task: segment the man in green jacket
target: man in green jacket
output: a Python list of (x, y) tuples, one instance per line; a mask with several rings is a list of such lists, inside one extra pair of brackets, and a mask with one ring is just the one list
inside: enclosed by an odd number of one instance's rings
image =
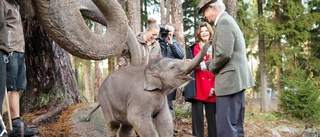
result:
[(206, 67), (215, 75), (216, 112), (217, 131), (218, 137), (244, 137), (244, 130), (243, 126), (244, 122), (245, 102), (245, 90), (254, 86), (253, 78), (247, 59), (246, 50), (246, 46), (243, 34), (235, 20), (225, 11), (225, 5), (222, 0), (201, 0), (199, 4), (199, 13), (209, 22), (214, 24), (214, 34), (212, 44), (214, 49), (213, 58), (209, 63), (206, 63)]

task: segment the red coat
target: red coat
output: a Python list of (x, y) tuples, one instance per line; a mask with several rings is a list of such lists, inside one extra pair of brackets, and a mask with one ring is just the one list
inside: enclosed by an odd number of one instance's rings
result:
[[(215, 80), (214, 75), (208, 70), (204, 70), (196, 69), (195, 72), (196, 91), (196, 95), (195, 99), (200, 100), (206, 102), (216, 102), (216, 98), (215, 94), (211, 97), (209, 97), (209, 95), (211, 88), (214, 88), (214, 84)], [(195, 56), (199, 53), (200, 49), (200, 45), (199, 43), (195, 45), (194, 48), (193, 56)], [(204, 58), (205, 63), (206, 62), (212, 59), (212, 54), (208, 53), (207, 54)]]

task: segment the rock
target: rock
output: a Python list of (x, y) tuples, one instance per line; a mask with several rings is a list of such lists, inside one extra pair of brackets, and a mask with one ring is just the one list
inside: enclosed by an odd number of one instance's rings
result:
[(107, 136), (106, 129), (106, 125), (101, 108), (98, 109), (92, 114), (91, 119), (90, 121), (86, 122), (83, 120), (88, 117), (89, 112), (95, 108), (98, 104), (96, 103), (88, 103), (88, 105), (86, 105), (81, 108), (76, 109), (73, 113), (71, 118), (69, 119), (68, 123), (73, 127), (72, 131), (72, 135), (69, 136), (72, 137), (103, 137)]
[(274, 129), (281, 132), (286, 133), (291, 133), (290, 129), (286, 126), (285, 125), (281, 125), (274, 128)]
[(276, 130), (274, 129), (266, 128), (267, 131), (271, 132), (272, 136), (273, 137), (281, 137), (280, 133)]
[(317, 131), (310, 128), (309, 128), (305, 130), (301, 133), (300, 137), (318, 137), (318, 132)]

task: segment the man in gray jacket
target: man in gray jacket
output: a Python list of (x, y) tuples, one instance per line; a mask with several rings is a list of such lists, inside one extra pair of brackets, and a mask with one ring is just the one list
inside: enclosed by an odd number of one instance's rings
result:
[[(0, 115), (2, 115), (2, 110), (3, 102), (5, 94), (6, 78), (6, 64), (8, 60), (7, 61), (8, 50), (7, 45), (8, 41), (8, 35), (6, 27), (6, 20), (4, 14), (4, 6), (2, 2), (0, 2), (0, 76), (1, 74), (0, 79)], [(2, 137), (6, 137), (7, 136), (5, 128), (1, 126), (0, 132), (0, 136)], [(3, 118), (2, 120), (1, 122), (3, 122)]]
[(8, 58), (8, 63), (6, 64), (7, 72), (7, 87), (8, 93), (10, 114), (12, 119), (12, 131), (9, 132), (9, 136), (31, 136), (38, 135), (39, 133), (38, 129), (29, 128), (21, 118), (20, 120), (20, 92), (26, 89), (26, 79), (25, 56), (24, 58), (25, 52), (25, 43), (24, 38), (23, 27), (19, 10), (20, 8), (16, 0), (0, 0), (0, 1), (4, 6), (4, 12), (6, 20), (6, 26), (8, 33), (8, 49), (9, 53)]
[(244, 122), (245, 102), (245, 91), (246, 89), (254, 86), (253, 76), (250, 70), (246, 55), (246, 46), (243, 34), (235, 20), (225, 11), (225, 5), (222, 0), (201, 0), (199, 4), (199, 13), (209, 22), (214, 24), (214, 36), (212, 42), (211, 40), (214, 49), (213, 58), (210, 62), (205, 65), (202, 64), (202, 68), (207, 67), (215, 76), (215, 82), (216, 106), (217, 131), (218, 137), (244, 137), (244, 130), (243, 126)]

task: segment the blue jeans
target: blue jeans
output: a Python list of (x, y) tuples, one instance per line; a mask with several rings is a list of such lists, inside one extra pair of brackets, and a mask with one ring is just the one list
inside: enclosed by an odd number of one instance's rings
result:
[(26, 69), (25, 64), (24, 53), (18, 52), (13, 52), (8, 56), (9, 60), (9, 61), (7, 65), (7, 87), (8, 91), (16, 91), (25, 90), (26, 88)]

